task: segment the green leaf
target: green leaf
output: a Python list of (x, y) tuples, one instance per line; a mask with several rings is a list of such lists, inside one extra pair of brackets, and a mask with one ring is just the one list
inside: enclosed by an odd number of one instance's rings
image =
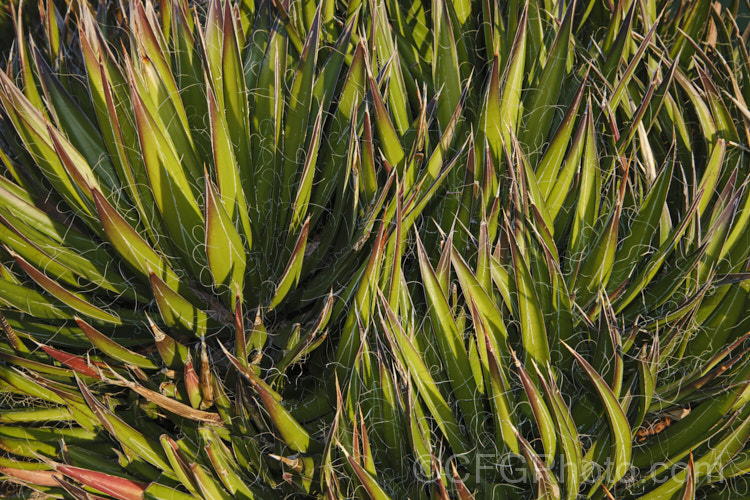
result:
[(499, 119), (500, 132), (506, 145), (511, 144), (510, 135), (518, 132), (518, 117), (521, 106), (521, 95), (524, 77), (524, 69), (526, 54), (526, 37), (528, 13), (528, 3), (526, 3), (518, 23), (518, 28), (515, 32), (515, 36), (508, 60), (502, 98), (500, 104)]
[[(546, 204), (551, 220), (557, 220), (560, 213), (567, 198), (570, 194), (571, 187), (576, 173), (579, 167), (584, 148), (588, 116), (591, 111), (587, 106), (574, 136), (569, 150), (562, 164), (562, 167), (557, 175), (556, 181), (552, 185), (551, 190), (546, 200)], [(545, 175), (542, 171), (539, 175), (541, 184), (541, 178)], [(549, 185), (545, 183), (540, 185), (540, 189)]]
[(650, 249), (650, 244), (662, 213), (673, 174), (674, 158), (668, 158), (664, 166), (649, 191), (630, 225), (628, 234), (622, 241), (617, 251), (609, 282), (609, 289), (613, 290), (621, 285), (635, 269), (637, 264)]
[(11, 251), (11, 255), (22, 269), (40, 286), (51, 295), (69, 307), (80, 313), (98, 321), (117, 325), (122, 324), (121, 319), (117, 316), (102, 309), (92, 304), (79, 294), (70, 291), (63, 287), (30, 264), (19, 255)]
[(212, 92), (208, 92), (209, 113), (216, 181), (220, 200), (226, 214), (231, 221), (238, 221), (248, 252), (252, 247), (252, 232), (245, 193), (242, 187), (239, 165), (236, 158), (231, 137), (229, 133), (229, 127), (220, 109)]
[(3, 303), (28, 314), (35, 318), (52, 320), (67, 319), (71, 319), (72, 315), (64, 311), (54, 304), (49, 301), (46, 296), (34, 290), (6, 280), (0, 279), (0, 296)]
[[(652, 280), (667, 258), (684, 235), (694, 218), (696, 217), (700, 196), (698, 196), (684, 215), (683, 219), (678, 227), (673, 229), (669, 235), (668, 240), (663, 243), (641, 268), (637, 275), (630, 281), (627, 288), (615, 301), (615, 312), (619, 314), (629, 304), (633, 301)], [(684, 277), (684, 270), (676, 267), (676, 276), (671, 277), (667, 284), (671, 285), (676, 282), (676, 277)], [(696, 261), (700, 257), (701, 253), (695, 253)]]
[(372, 475), (356, 462), (349, 454), (344, 447), (339, 444), (340, 448), (346, 457), (349, 464), (352, 468), (371, 500), (390, 500), (390, 498)]
[[(562, 121), (535, 171), (538, 185), (544, 200), (549, 202), (559, 183), (567, 180), (568, 186), (572, 178), (565, 170), (560, 171), (560, 167), (564, 165), (567, 167), (570, 162), (567, 160), (563, 163), (565, 155), (586, 86), (587, 78), (584, 78), (572, 101), (569, 105)], [(576, 143), (581, 140), (575, 138), (571, 150), (576, 150)], [(548, 88), (546, 81), (542, 88)], [(550, 213), (552, 219), (556, 214), (556, 210), (554, 214)], [(537, 123), (535, 120), (529, 123)]]
[(447, 301), (442, 291), (421, 240), (417, 237), (418, 259), (433, 330), (436, 338), (438, 347), (455, 395), (459, 402), (465, 421), (469, 422), (472, 430), (477, 429), (479, 424), (478, 416), (479, 410), (475, 397), (476, 387), (473, 382), (472, 373), (466, 350)]
[(76, 381), (86, 403), (104, 428), (119, 442), (125, 447), (144, 460), (171, 475), (171, 469), (160, 446), (126, 423), (96, 399), (89, 389), (80, 380)]
[(457, 105), (461, 95), (461, 77), (459, 71), (459, 62), (456, 41), (454, 37), (454, 31), (448, 11), (452, 6), (442, 0), (433, 3), (432, 11), (434, 40), (433, 41), (433, 56), (432, 71), (433, 87), (440, 92), (437, 114), (441, 130), (445, 130)]
[(735, 411), (748, 403), (750, 393), (749, 389), (750, 365), (746, 364), (730, 380), (730, 389), (720, 395), (705, 400), (692, 409), (688, 415), (666, 429), (655, 439), (634, 450), (633, 459), (633, 465), (640, 468), (656, 463), (682, 456), (698, 443), (702, 442), (717, 433), (720, 429), (720, 423)]
[(517, 312), (521, 327), (521, 335), (527, 361), (532, 360), (540, 366), (547, 366), (550, 361), (549, 346), (543, 314), (530, 272), (526, 262), (519, 248), (514, 236), (509, 234), (509, 239), (514, 269), (516, 292)]
[(711, 447), (707, 452), (693, 463), (689, 462), (689, 466), (671, 477), (658, 487), (640, 498), (650, 500), (657, 500), (676, 493), (680, 491), (685, 483), (689, 481), (688, 474), (695, 474), (695, 481), (699, 481), (706, 477), (710, 477), (720, 472), (731, 460), (737, 453), (743, 450), (750, 435), (750, 418), (740, 412), (734, 416), (742, 421), (723, 436), (720, 442)]
[[(470, 303), (474, 303), (483, 320), (489, 326), (501, 349), (505, 348), (507, 341), (507, 330), (503, 321), (503, 315), (498, 306), (493, 300), (490, 294), (491, 290), (484, 289), (470, 269), (468, 265), (455, 247), (450, 246), (451, 260), (462, 290)], [(513, 307), (509, 291), (501, 288), (500, 292), (505, 300), (508, 307)], [(497, 263), (493, 262), (491, 268), (491, 272), (496, 271)], [(505, 357), (509, 353), (505, 351), (500, 352)]]
[(603, 379), (585, 359), (567, 344), (563, 343), (579, 363), (593, 383), (605, 408), (613, 440), (612, 446), (614, 454), (611, 475), (607, 480), (614, 484), (624, 476), (630, 469), (632, 445), (631, 429), (622, 407), (610, 388)]
[(699, 193), (698, 212), (700, 218), (703, 215), (710, 201), (714, 195), (719, 179), (726, 149), (726, 143), (723, 139), (719, 139), (713, 148), (709, 157), (700, 183), (696, 189)]
[[(520, 136), (522, 143), (528, 147), (534, 165), (536, 156), (535, 152), (542, 147), (549, 133), (550, 126), (553, 118), (561, 84), (565, 75), (571, 36), (573, 16), (578, 2), (572, 1), (567, 7), (564, 17), (556, 35), (545, 64), (538, 81), (537, 88), (531, 91), (530, 104), (525, 114), (524, 120), (525, 126)], [(573, 126), (566, 123), (574, 121), (583, 88), (581, 88), (566, 112), (566, 115), (555, 137), (546, 154), (551, 158), (560, 156), (560, 160), (550, 162), (560, 164), (564, 150), (564, 145), (555, 145), (558, 136), (567, 128)], [(546, 198), (548, 194), (547, 189), (542, 187), (542, 178), (538, 174), (540, 186)], [(540, 163), (537, 171), (544, 170)], [(567, 143), (567, 139), (559, 142)]]
[(302, 452), (312, 452), (321, 446), (317, 443), (282, 404), (279, 396), (263, 381), (250, 370), (243, 367), (237, 359), (226, 351), (222, 344), (219, 344), (224, 353), (234, 366), (244, 374), (250, 382), (253, 389), (257, 394), (263, 407), (268, 413), (285, 444), (295, 451)]
[(564, 482), (567, 500), (573, 500), (578, 498), (579, 489), (584, 469), (580, 438), (576, 426), (569, 409), (550, 372), (549, 384), (536, 365), (535, 366), (539, 380), (554, 415), (565, 464), (565, 473)]
[(156, 364), (150, 359), (144, 356), (122, 346), (93, 327), (80, 318), (75, 316), (75, 321), (92, 344), (95, 347), (100, 351), (110, 357), (125, 364), (147, 369), (157, 369)]
[(269, 308), (272, 309), (278, 305), (284, 298), (292, 287), (298, 283), (301, 274), (310, 223), (310, 217), (308, 217), (301, 229), (294, 247), (286, 267), (276, 286), (274, 295), (269, 304)]
[(523, 387), (525, 398), (529, 403), (536, 422), (536, 426), (542, 441), (546, 465), (551, 466), (555, 456), (557, 448), (556, 430), (549, 410), (539, 390), (521, 363), (516, 356), (514, 351), (512, 352), (515, 365)]
[(93, 190), (92, 192), (101, 224), (106, 235), (116, 252), (136, 271), (143, 277), (147, 277), (153, 272), (169, 286), (182, 290), (184, 286), (174, 272), (158, 254), (154, 251), (97, 190)]
[(615, 258), (620, 217), (627, 186), (627, 174), (630, 166), (626, 163), (620, 183), (619, 193), (614, 206), (611, 210), (608, 221), (599, 234), (587, 256), (581, 262), (576, 282), (576, 300), (585, 305), (601, 286), (606, 286)]
[(635, 55), (624, 72), (614, 90), (609, 102), (609, 105), (612, 110), (616, 109), (623, 95), (626, 91), (626, 87), (630, 80), (638, 64), (650, 42), (659, 24), (660, 17), (659, 19), (655, 20), (649, 31), (645, 36)]
[[(596, 145), (596, 137), (592, 113), (587, 115), (585, 147), (581, 169), (578, 200), (569, 239), (569, 254), (571, 261), (571, 266), (575, 266), (582, 258), (586, 250), (590, 249), (596, 234), (594, 226), (599, 213), (599, 208), (601, 188), (601, 179), (599, 158)], [(587, 107), (591, 110), (590, 101)]]
[(314, 174), (317, 162), (321, 136), (322, 108), (321, 108), (316, 118), (311, 134), (310, 146), (306, 152), (304, 165), (299, 183), (297, 187), (297, 193), (293, 205), (290, 228), (290, 233), (296, 232), (307, 213), (312, 191)]
[[(409, 105), (410, 97), (413, 102), (414, 92), (407, 93), (403, 70), (407, 68), (405, 62), (411, 55), (402, 50), (404, 39), (398, 33), (396, 43), (393, 39), (394, 32), (384, 2), (379, 2), (371, 15), (375, 18), (373, 25), (375, 32), (375, 52), (380, 63), (384, 66), (382, 70), (388, 76), (388, 94), (387, 98), (390, 105), (390, 111), (394, 119), (394, 126), (401, 136), (407, 133), (411, 122)], [(400, 14), (400, 8), (396, 8), (396, 15)], [(404, 59), (400, 56), (404, 53)]]
[(379, 139), (378, 143), (386, 161), (399, 172), (403, 171), (404, 166), (403, 164), (406, 156), (402, 147), (400, 140), (386, 108), (376, 82), (371, 76), (370, 79), (370, 90), (374, 105), (374, 121)]
[(238, 294), (242, 293), (244, 282), (244, 275), (246, 267), (245, 249), (241, 238), (223, 206), (219, 201), (219, 196), (206, 174), (205, 218), (206, 250), (208, 262), (215, 286), (220, 290), (225, 287), (230, 291), (229, 308), (233, 307)]
[(254, 100), (252, 107), (253, 111), (250, 122), (251, 133), (253, 137), (251, 155), (254, 173), (252, 179), (254, 185), (249, 192), (255, 194), (249, 201), (256, 211), (256, 216), (251, 218), (252, 222), (257, 225), (268, 221), (273, 209), (274, 186), (276, 181), (274, 172), (281, 153), (280, 138), (282, 127), (281, 117), (286, 97), (281, 79), (286, 67), (286, 39), (279, 25), (275, 25), (271, 31), (265, 55), (260, 66), (256, 88), (251, 90)]
[(560, 488), (554, 475), (544, 463), (528, 441), (514, 428), (521, 446), (521, 450), (527, 462), (526, 464), (534, 478), (537, 489), (536, 499), (540, 500), (560, 500)]
[(84, 157), (87, 164), (93, 167), (98, 179), (103, 181), (110, 188), (115, 188), (117, 184), (117, 179), (101, 134), (54, 75), (41, 54), (35, 50), (35, 60), (49, 107), (55, 115), (60, 131), (76, 131), (75, 135), (71, 133), (67, 138), (72, 144)]
[(206, 312), (193, 305), (189, 300), (173, 289), (155, 273), (151, 272), (149, 276), (153, 292), (160, 314), (168, 328), (176, 328), (187, 332), (194, 333), (197, 337), (202, 335), (206, 332), (208, 318)]
[(91, 223), (91, 211), (78, 189), (82, 188), (86, 190), (86, 186), (79, 186), (82, 177), (90, 179), (94, 176), (83, 174), (79, 178), (74, 178), (67, 172), (53, 147), (49, 138), (50, 123), (23, 95), (4, 72), (0, 71), (0, 82), (4, 90), (0, 94), (0, 100), (28, 151), (34, 155), (37, 164), (60, 196), (89, 223)]
[(381, 316), (381, 323), (387, 334), (388, 341), (392, 344), (392, 348), (402, 356), (404, 368), (408, 367), (409, 374), (417, 389), (419, 395), (426, 405), (435, 420), (438, 427), (455, 453), (465, 453), (469, 448), (452, 413), (450, 408), (441, 393), (424, 360), (415, 347), (412, 341), (408, 338), (395, 314), (381, 293), (380, 298), (380, 305), (386, 313), (388, 320)]
[(196, 275), (200, 274), (201, 264), (205, 259), (201, 252), (194, 252), (203, 242), (204, 220), (186, 171), (183, 168), (183, 162), (174, 145), (163, 133), (161, 129), (144, 105), (143, 101), (134, 90), (133, 101), (140, 140), (153, 197), (176, 247), (180, 250), (187, 266), (191, 268)]
[[(489, 80), (482, 100), (482, 104), (477, 131), (475, 157), (485, 159), (485, 148), (488, 147), (494, 165), (500, 165), (503, 148), (503, 139), (505, 131), (502, 127), (502, 121), (500, 111), (501, 102), (500, 93), (499, 56), (495, 53)], [(477, 172), (477, 177), (482, 178), (491, 166), (486, 160), (483, 169)]]
[[(283, 138), (285, 159), (281, 187), (280, 203), (285, 206), (291, 203), (298, 176), (297, 171), (300, 158), (305, 158), (305, 168), (308, 169), (309, 162), (315, 163), (317, 152), (316, 136), (312, 132), (309, 148), (305, 148), (305, 140), (308, 136), (308, 125), (310, 118), (314, 76), (318, 53), (318, 47), (320, 35), (320, 10), (318, 9), (303, 49), (290, 91)], [(280, 214), (279, 226), (284, 227), (288, 221), (288, 214)], [(322, 109), (320, 108), (316, 122), (319, 134)], [(293, 218), (298, 221), (292, 225), (299, 224), (300, 214), (294, 213)]]
[[(366, 48), (360, 43), (354, 52), (347, 76), (341, 90), (338, 94), (338, 103), (328, 135), (329, 141), (325, 143), (326, 147), (320, 157), (325, 159), (322, 170), (318, 177), (319, 183), (312, 194), (311, 206), (324, 207), (332, 194), (344, 169), (342, 165), (345, 157), (348, 136), (358, 109), (365, 95), (367, 83), (367, 71), (365, 58)], [(323, 214), (321, 209), (314, 212), (315, 219), (313, 223)]]

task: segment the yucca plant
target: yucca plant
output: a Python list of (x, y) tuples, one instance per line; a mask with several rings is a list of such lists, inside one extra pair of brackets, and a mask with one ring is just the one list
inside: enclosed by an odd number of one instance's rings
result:
[(413, 499), (740, 498), (750, 475), (750, 340), (750, 188), (750, 110), (750, 58), (731, 12), (704, 1), (375, 1), (134, 1), (41, 3), (40, 32), (31, 37), (21, 19), (9, 63), (0, 74), (0, 303), (0, 389), (0, 475), (9, 498), (248, 498)]

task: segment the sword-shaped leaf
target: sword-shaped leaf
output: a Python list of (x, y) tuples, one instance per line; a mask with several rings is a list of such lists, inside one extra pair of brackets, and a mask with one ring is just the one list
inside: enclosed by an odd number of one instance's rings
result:
[(614, 454), (610, 480), (614, 483), (621, 479), (630, 469), (631, 463), (632, 442), (631, 429), (622, 407), (610, 388), (603, 379), (583, 357), (567, 344), (563, 343), (584, 370), (594, 385), (604, 407), (612, 434), (612, 445)]
[(100, 322), (118, 325), (122, 324), (121, 318), (98, 307), (92, 304), (84, 298), (81, 294), (73, 292), (65, 288), (30, 264), (19, 255), (10, 250), (11, 255), (22, 269), (41, 287), (47, 292), (64, 304), (78, 312)]
[(452, 6), (443, 0), (433, 3), (432, 12), (433, 30), (433, 50), (432, 71), (433, 87), (440, 90), (437, 113), (440, 126), (442, 130), (446, 130), (452, 114), (458, 103), (461, 93), (461, 76), (459, 70), (459, 62), (456, 41), (450, 15), (448, 11)]
[(246, 257), (245, 250), (242, 240), (219, 198), (210, 178), (206, 175), (205, 183), (206, 187), (205, 200), (205, 224), (206, 252), (209, 268), (213, 277), (214, 284), (218, 290), (231, 293), (227, 304), (231, 307), (235, 303), (237, 296), (243, 290), (246, 265)]
[(444, 365), (465, 420), (472, 423), (472, 428), (476, 427), (475, 421), (477, 417), (478, 410), (474, 395), (476, 390), (466, 350), (463, 344), (463, 339), (456, 325), (448, 303), (440, 287), (421, 240), (417, 237), (418, 259), (431, 319), (432, 327)]
[(351, 455), (347, 452), (345, 448), (339, 444), (340, 448), (344, 454), (350, 466), (351, 466), (368, 495), (371, 500), (390, 500), (390, 498), (372, 475), (353, 459)]
[(36, 318), (43, 319), (72, 319), (72, 315), (62, 309), (57, 305), (49, 301), (48, 298), (35, 290), (26, 287), (6, 280), (0, 279), (0, 296), (3, 303), (9, 305), (15, 309), (22, 311)]
[(294, 247), (286, 267), (275, 288), (274, 295), (269, 304), (269, 308), (273, 309), (280, 303), (291, 289), (298, 283), (302, 268), (310, 223), (309, 215), (301, 229)]
[(556, 431), (548, 408), (541, 393), (521, 363), (516, 356), (512, 351), (513, 360), (524, 390), (525, 396), (531, 407), (543, 445), (546, 466), (551, 466), (556, 454), (557, 444)]
[(194, 333), (198, 336), (202, 335), (206, 330), (208, 318), (206, 312), (196, 306), (189, 300), (174, 290), (163, 280), (152, 271), (149, 276), (155, 300), (159, 309), (160, 314), (166, 325), (170, 328), (175, 328)]
[(393, 124), (375, 80), (371, 77), (369, 78), (370, 88), (370, 93), (374, 101), (373, 112), (373, 117), (379, 140), (378, 144), (386, 161), (400, 172), (402, 172), (404, 167), (405, 153), (401, 145), (401, 142)]
[[(564, 173), (560, 171), (561, 166), (567, 166), (568, 161), (563, 161), (565, 156), (583, 95), (586, 88), (587, 75), (581, 83), (573, 99), (569, 104), (563, 119), (544, 154), (535, 170), (538, 186), (544, 200), (549, 201), (558, 183), (566, 178)], [(540, 90), (552, 88), (543, 80), (543, 84)], [(536, 127), (538, 122), (532, 120), (529, 126)], [(574, 7), (575, 3), (571, 3), (570, 10)], [(574, 145), (572, 151), (575, 147), (576, 139), (574, 139)], [(533, 153), (529, 157), (534, 158)], [(551, 215), (553, 219), (556, 213)], [(525, 145), (529, 145), (528, 141)]]
[(642, 257), (649, 249), (649, 243), (652, 239), (663, 210), (672, 177), (674, 161), (667, 158), (667, 162), (649, 191), (631, 224), (627, 235), (621, 242), (617, 251), (609, 281), (611, 290), (620, 286), (627, 277), (631, 274)]
[(289, 228), (291, 234), (297, 231), (303, 219), (307, 213), (313, 186), (313, 182), (320, 144), (322, 116), (323, 109), (321, 108), (317, 116), (312, 129), (309, 149), (306, 151), (304, 165), (297, 189), (297, 193), (292, 206), (292, 210), (291, 223)]
[(147, 369), (156, 369), (157, 367), (152, 360), (144, 356), (122, 346), (93, 327), (80, 318), (75, 316), (76, 322), (86, 336), (96, 348), (111, 358), (126, 364)]
[(395, 314), (388, 304), (386, 298), (380, 294), (380, 303), (387, 316), (387, 320), (381, 316), (381, 323), (393, 348), (402, 356), (404, 366), (408, 368), (410, 378), (414, 383), (420, 397), (424, 402), (435, 420), (438, 427), (446, 438), (455, 453), (465, 453), (468, 449), (468, 445), (451, 410), (440, 391), (423, 358), (415, 347), (413, 341), (408, 338)]
[(532, 360), (540, 366), (547, 366), (550, 361), (549, 342), (547, 336), (544, 318), (528, 266), (519, 248), (514, 236), (509, 234), (509, 241), (514, 269), (516, 292), (517, 309), (518, 319), (521, 325), (521, 335), (527, 361)]
[(96, 190), (92, 191), (98, 213), (104, 232), (117, 253), (136, 271), (143, 277), (148, 277), (151, 272), (155, 273), (169, 285), (181, 290), (183, 287), (178, 277), (162, 258), (127, 222), (104, 197)]
[(160, 446), (152, 442), (148, 438), (125, 422), (97, 400), (85, 384), (78, 379), (78, 386), (88, 406), (106, 430), (119, 442), (125, 447), (146, 461), (169, 474), (173, 474)]
[(524, 77), (524, 70), (526, 55), (526, 38), (528, 14), (528, 2), (526, 2), (519, 20), (512, 47), (508, 59), (502, 98), (500, 102), (499, 123), (501, 135), (505, 144), (511, 145), (510, 134), (516, 134), (518, 129), (518, 117), (521, 106), (521, 96)]

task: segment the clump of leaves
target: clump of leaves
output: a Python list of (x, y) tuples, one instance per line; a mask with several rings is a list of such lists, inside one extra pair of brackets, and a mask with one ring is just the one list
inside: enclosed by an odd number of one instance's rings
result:
[(172, 498), (567, 498), (730, 498), (750, 473), (745, 444), (750, 434), (748, 341), (750, 214), (748, 175), (750, 60), (733, 15), (706, 2), (471, 2), (467, 0), (338, 2), (134, 1), (42, 4), (35, 37), (20, 22), (12, 56), (0, 77), (0, 242), (0, 326), (0, 386), (5, 393), (0, 416), (0, 474), (18, 486), (19, 497), (33, 490), (55, 497)]

